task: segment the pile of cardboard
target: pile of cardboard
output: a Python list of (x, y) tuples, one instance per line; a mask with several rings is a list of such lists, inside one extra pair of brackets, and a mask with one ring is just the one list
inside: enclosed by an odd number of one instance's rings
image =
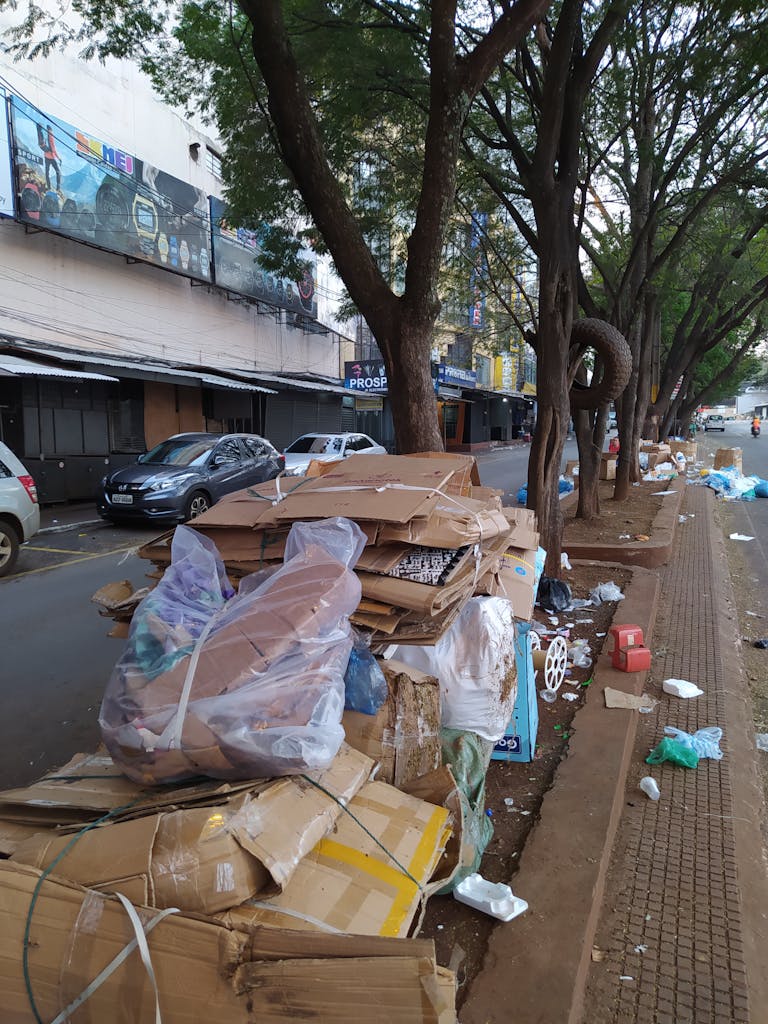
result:
[[(354, 456), (342, 462), (322, 465), (322, 476), (278, 479), (231, 494), (190, 524), (214, 541), (232, 581), (282, 562), (289, 528), (296, 521), (342, 516), (356, 521), (368, 541), (355, 570), (362, 585), (362, 600), (351, 622), (372, 634), (373, 644), (405, 643), (432, 644), (446, 631), (473, 593), (509, 597), (516, 617), (527, 621), (532, 614), (535, 553), (539, 543), (534, 514), (526, 509), (502, 508), (499, 492), (480, 486), (475, 460), (471, 456), (432, 453), (414, 456)], [(171, 532), (140, 549), (141, 556), (153, 561), (159, 573), (169, 564)], [(115, 617), (127, 622), (131, 598), (123, 593)]]
[[(135, 953), (94, 989), (94, 979), (135, 939), (130, 910), (134, 908), (148, 939), (164, 1022), (232, 1021), (305, 1019), (339, 1021), (454, 1022), (452, 976), (436, 966), (433, 946), (406, 939), (417, 928), (427, 897), (453, 877), (462, 856), (462, 825), (455, 784), (447, 768), (421, 778), (417, 796), (371, 778), (374, 761), (345, 744), (331, 766), (321, 773), (275, 780), (223, 783), (212, 780), (147, 790), (121, 775), (107, 754), (81, 755), (33, 785), (0, 793), (0, 852), (10, 860), (0, 863), (0, 968), (3, 978), (3, 1020), (33, 1022), (22, 959), (24, 929), (30, 919), (27, 972), (39, 1015), (50, 1021), (90, 986), (84, 1020), (112, 1020), (125, 1005), (137, 1019), (148, 1017), (154, 998), (146, 967)], [(381, 993), (379, 1004), (367, 1005), (372, 993)]]

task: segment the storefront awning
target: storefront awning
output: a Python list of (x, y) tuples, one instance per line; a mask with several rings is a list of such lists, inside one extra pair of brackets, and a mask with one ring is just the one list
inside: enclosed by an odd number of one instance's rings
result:
[(285, 387), (316, 392), (320, 391), (347, 396), (360, 397), (368, 393), (355, 391), (342, 386), (284, 376), (264, 371), (248, 371), (232, 368), (230, 372), (235, 373), (240, 377), (272, 383), (279, 387)]
[[(124, 371), (120, 376), (164, 382), (194, 385), (206, 385), (212, 387), (269, 394), (277, 394), (276, 390), (192, 368), (182, 370), (146, 360), (136, 361), (116, 358), (97, 352), (87, 353), (39, 348), (29, 349), (46, 357), (69, 362), (78, 362), (84, 365), (96, 365)], [(53, 374), (58, 376), (83, 377), (113, 381), (117, 381), (119, 377), (107, 377), (96, 373), (76, 370), (62, 370)], [(58, 371), (60, 367), (54, 367), (53, 370)]]
[(32, 376), (55, 377), (62, 379), (79, 380), (87, 379), (108, 382), (117, 382), (118, 378), (94, 372), (77, 369), (71, 369), (40, 363), (17, 356), (5, 353), (0, 353), (0, 376)]

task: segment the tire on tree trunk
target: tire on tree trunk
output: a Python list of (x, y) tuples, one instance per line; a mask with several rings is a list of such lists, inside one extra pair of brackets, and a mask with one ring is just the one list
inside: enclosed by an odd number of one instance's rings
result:
[(576, 350), (586, 347), (595, 349), (601, 357), (603, 372), (599, 380), (587, 386), (574, 381), (570, 391), (570, 402), (573, 409), (596, 409), (601, 403), (612, 401), (623, 392), (629, 380), (632, 368), (632, 353), (623, 335), (612, 325), (605, 321), (594, 318), (584, 318), (574, 322), (571, 333), (570, 347), (573, 359)]

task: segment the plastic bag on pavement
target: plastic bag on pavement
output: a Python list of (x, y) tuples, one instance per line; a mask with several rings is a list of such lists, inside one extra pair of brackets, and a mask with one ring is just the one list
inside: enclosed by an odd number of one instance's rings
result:
[(516, 495), (516, 500), (518, 504), (525, 505), (527, 502), (527, 486), (522, 486), (518, 491)]
[(590, 598), (593, 604), (597, 606), (604, 602), (610, 602), (623, 600), (624, 596), (619, 587), (613, 582), (598, 584), (590, 593)]
[(760, 479), (758, 483), (754, 486), (754, 492), (757, 497), (764, 498), (768, 498), (768, 481)]
[(344, 678), (345, 686), (345, 710), (351, 710), (374, 716), (388, 697), (388, 688), (385, 676), (378, 662), (371, 652), (369, 643), (363, 634), (353, 629), (353, 644)]
[(293, 525), (287, 542), (285, 564), (252, 587), (246, 579), (233, 597), (215, 545), (189, 527), (178, 527), (172, 543), (172, 563), (157, 586), (137, 607), (126, 647), (107, 685), (99, 718), (103, 739), (116, 763), (132, 780), (151, 785), (203, 775), (230, 780), (296, 774), (329, 766), (343, 739), (344, 674), (352, 644), (349, 617), (361, 599), (360, 583), (352, 569), (366, 541), (361, 529), (349, 520), (339, 518)]
[(717, 760), (721, 760), (723, 756), (719, 743), (723, 734), (722, 729), (718, 727), (706, 727), (698, 730), (692, 735), (674, 727), (666, 726), (664, 730), (665, 734), (672, 737), (677, 741), (694, 750), (701, 759), (705, 758)]
[(553, 612), (564, 611), (571, 607), (572, 595), (570, 587), (566, 582), (546, 576), (542, 576), (537, 591), (536, 603), (545, 610)]
[(441, 732), (442, 764), (450, 766), (456, 782), (462, 807), (463, 822), (461, 866), (440, 894), (452, 891), (465, 877), (478, 869), (484, 853), (493, 835), (494, 828), (491, 818), (486, 815), (485, 800), (485, 781), (493, 750), (493, 744), (472, 732), (443, 728)]
[(677, 765), (689, 768), (697, 767), (699, 760), (699, 755), (692, 747), (669, 737), (664, 737), (645, 760), (647, 764), (658, 764), (668, 761)]
[(517, 693), (513, 609), (509, 600), (496, 597), (476, 597), (469, 600), (453, 625), (433, 647), (401, 645), (392, 657), (439, 679), (442, 711), (442, 724), (444, 728), (473, 731), (493, 744), (502, 738), (511, 718)]

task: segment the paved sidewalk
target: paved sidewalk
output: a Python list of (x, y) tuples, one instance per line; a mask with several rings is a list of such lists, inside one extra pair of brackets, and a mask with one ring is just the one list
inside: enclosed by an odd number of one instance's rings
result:
[[(640, 718), (617, 840), (612, 856), (593, 952), (582, 1019), (583, 1024), (756, 1024), (768, 1021), (764, 960), (768, 897), (760, 830), (764, 809), (756, 780), (754, 742), (747, 691), (732, 642), (735, 629), (722, 538), (712, 518), (712, 494), (701, 487), (688, 487), (682, 511), (696, 515), (680, 525), (672, 557), (662, 572), (662, 597), (652, 644), (655, 655), (645, 689), (662, 699), (657, 712)], [(670, 765), (648, 766), (643, 759), (662, 737), (665, 724), (693, 733), (704, 726), (721, 726), (723, 761), (701, 760), (695, 771)], [(685, 701), (662, 694), (661, 682), (670, 676), (695, 681), (706, 691), (701, 697)], [(644, 774), (654, 775), (661, 791), (660, 803), (652, 803), (636, 787)]]

